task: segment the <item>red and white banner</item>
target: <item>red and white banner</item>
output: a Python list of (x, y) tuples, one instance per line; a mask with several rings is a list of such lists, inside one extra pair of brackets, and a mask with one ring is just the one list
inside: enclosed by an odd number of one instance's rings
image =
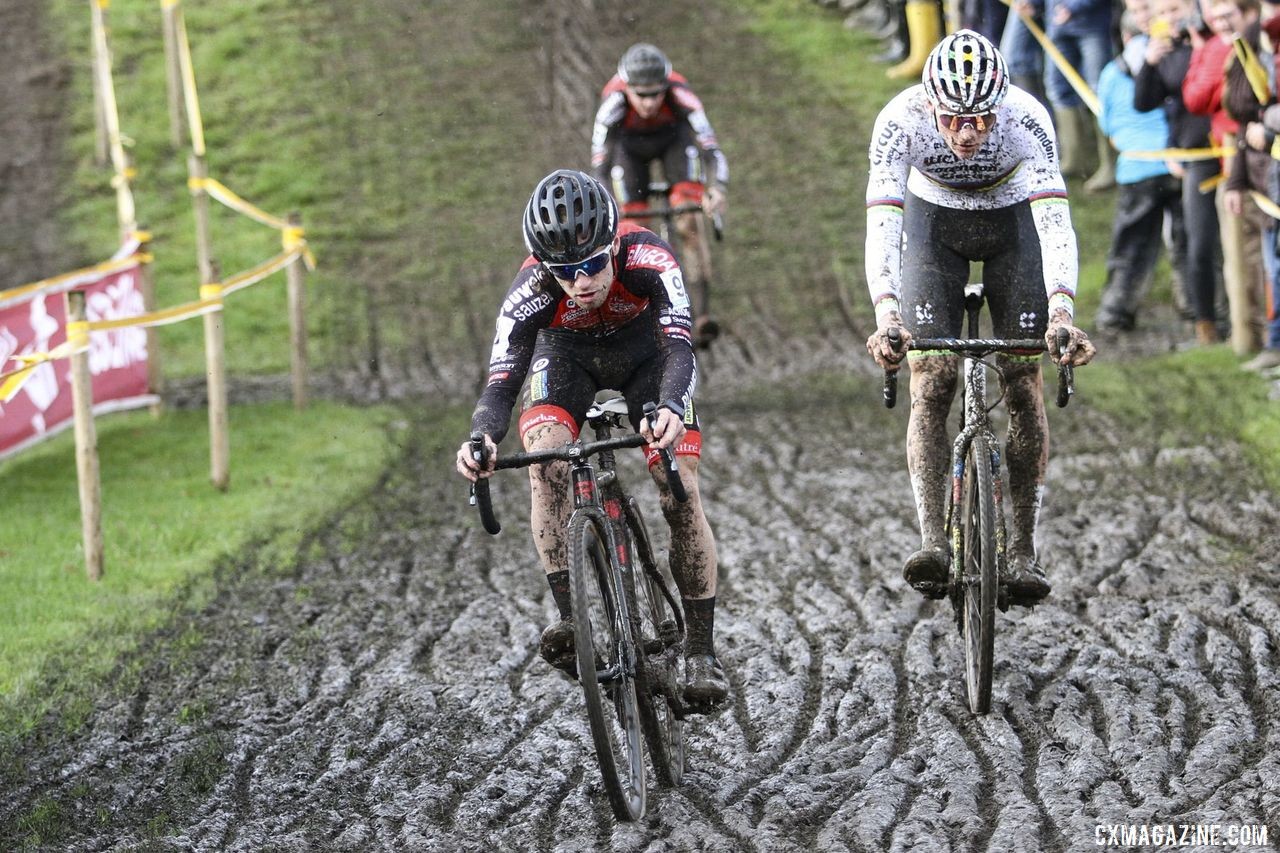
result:
[[(92, 321), (138, 316), (145, 311), (139, 286), (139, 263), (107, 272), (90, 272), (59, 280), (55, 286), (15, 300), (0, 300), (0, 372), (21, 366), (9, 356), (45, 353), (66, 341), (65, 291), (82, 289), (86, 294), (87, 320)], [(73, 414), (69, 359), (59, 359), (39, 364), (11, 401), (0, 403), (0, 459), (71, 426)], [(144, 328), (130, 327), (91, 333), (89, 356), (95, 414), (149, 405), (156, 399), (147, 386), (147, 342)], [(127, 258), (137, 250), (137, 245), (123, 247), (117, 258)]]

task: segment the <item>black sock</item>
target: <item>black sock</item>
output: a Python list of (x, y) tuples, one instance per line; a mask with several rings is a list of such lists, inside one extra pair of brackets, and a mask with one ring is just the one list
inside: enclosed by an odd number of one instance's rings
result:
[(713, 640), (715, 596), (702, 599), (682, 599), (686, 622), (686, 655), (699, 654), (714, 654)]
[(568, 569), (550, 573), (546, 575), (555, 603), (563, 620), (572, 618), (570, 583), (570, 574)]

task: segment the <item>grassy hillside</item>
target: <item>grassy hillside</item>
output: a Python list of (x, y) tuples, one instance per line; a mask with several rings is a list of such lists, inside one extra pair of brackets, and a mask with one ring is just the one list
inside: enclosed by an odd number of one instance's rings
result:
[[(728, 315), (765, 310), (780, 328), (802, 335), (836, 326), (841, 301), (868, 327), (871, 315), (862, 280), (862, 230), (867, 136), (877, 110), (896, 89), (866, 57), (879, 46), (809, 0), (729, 0), (677, 6), (644, 0), (576, 15), (577, 7), (501, 0), (441, 0), (428, 4), (326, 0), (206, 0), (184, 4), (202, 99), (211, 174), (269, 212), (302, 211), (321, 267), (309, 280), (313, 358), (324, 367), (357, 369), (372, 384), (407, 377), (410, 390), (462, 394), (448, 367), (480, 364), (495, 304), (520, 258), (518, 215), (533, 182), (554, 167), (586, 165), (590, 103), (620, 52), (643, 38), (661, 43), (703, 97), (732, 163), (731, 206), (717, 298)], [(234, 498), (207, 511), (228, 514), (222, 532), (201, 539), (206, 512), (161, 512), (177, 492), (135, 486), (129, 466), (182, 472), (163, 485), (200, 500), (200, 418), (108, 420), (102, 442), (120, 453), (107, 494), (131, 496), (128, 510), (164, 532), (134, 547), (180, 572), (158, 586), (136, 573), (143, 598), (122, 587), (116, 600), (139, 612), (105, 648), (125, 647), (129, 633), (162, 618), (164, 596), (229, 552), (281, 528), (265, 507), (314, 516), (370, 480), (387, 448), (364, 414), (331, 409), (298, 422), (276, 409), (246, 409), (233, 416)], [(194, 240), (184, 152), (169, 145), (158, 6), (151, 0), (115, 0), (109, 8), (121, 119), (139, 170), (136, 191), (141, 220), (154, 231), (159, 303), (191, 300), (196, 290)], [(1090, 367), (1083, 400), (1141, 422), (1163, 411), (1172, 441), (1243, 439), (1276, 482), (1275, 419), (1260, 382), (1234, 373), (1234, 359), (1220, 350)], [(89, 263), (110, 253), (116, 237), (108, 170), (94, 164), (87, 60), (88, 9), (59, 3), (52, 13), (73, 63), (75, 176), (66, 193), (66, 232)], [(280, 372), (287, 366), (283, 289), (276, 280), (231, 297), (226, 320), (231, 375)], [(28, 512), (72, 520), (76, 510), (64, 443), (0, 471), (7, 492), (38, 496)], [(1112, 199), (1072, 193), (1082, 253), (1081, 316), (1087, 326), (1100, 284)], [(225, 274), (242, 269), (278, 251), (275, 233), (215, 206), (214, 246)], [(164, 328), (160, 344), (168, 376), (198, 376), (203, 367), (199, 323)], [(76, 585), (74, 547), (46, 560), (24, 557), (25, 572), (45, 571), (51, 587)], [(276, 420), (313, 434), (320, 445), (294, 441)], [(306, 487), (306, 462), (327, 485), (327, 495)], [(362, 449), (337, 459), (326, 435)], [(83, 603), (76, 592), (59, 624), (70, 624)], [(1180, 402), (1171, 401), (1155, 378), (1172, 377)], [(241, 447), (259, 447), (260, 455), (241, 464)], [(1238, 412), (1238, 420), (1205, 416), (1209, 412)], [(58, 548), (76, 540), (58, 531)], [(116, 536), (127, 520), (110, 518)]]

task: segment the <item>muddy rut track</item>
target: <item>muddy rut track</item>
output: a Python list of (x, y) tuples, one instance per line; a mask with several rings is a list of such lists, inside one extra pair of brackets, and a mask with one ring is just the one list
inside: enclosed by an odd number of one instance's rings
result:
[(960, 648), (950, 607), (923, 601), (900, 580), (900, 562), (914, 544), (914, 514), (902, 460), (900, 419), (877, 409), (874, 376), (848, 394), (762, 407), (754, 394), (716, 383), (737, 370), (708, 376), (705, 496), (723, 555), (718, 643), (735, 691), (724, 714), (692, 726), (686, 784), (653, 796), (650, 816), (635, 826), (615, 825), (599, 783), (579, 691), (535, 656), (536, 638), (554, 612), (527, 535), (527, 486), (517, 474), (496, 484), (505, 532), (495, 539), (483, 534), (427, 425), (380, 485), (316, 532), (292, 570), (260, 565), (253, 553), (223, 572), (222, 592), (212, 606), (144, 651), (135, 687), (102, 704), (78, 735), (45, 737), (21, 750), (25, 773), (0, 796), (0, 837), (21, 838), (21, 817), (43, 802), (64, 809), (66, 835), (47, 849), (672, 850), (1092, 849), (1098, 823), (1277, 823), (1280, 604), (1272, 582), (1274, 545), (1256, 537), (1280, 522), (1267, 494), (1222, 487), (1248, 481), (1232, 449), (1142, 447), (1080, 401), (1054, 417), (1055, 448), (1041, 540), (1055, 590), (1049, 604), (1000, 616), (992, 714), (975, 720), (964, 708)]

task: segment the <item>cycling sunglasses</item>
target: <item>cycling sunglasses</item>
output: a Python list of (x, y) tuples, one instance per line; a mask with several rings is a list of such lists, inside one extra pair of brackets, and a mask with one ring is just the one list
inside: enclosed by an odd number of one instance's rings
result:
[(954, 133), (969, 126), (982, 133), (994, 124), (996, 117), (995, 113), (987, 113), (976, 115), (969, 115), (938, 112), (937, 116), (940, 126), (945, 126)]
[(579, 262), (564, 264), (543, 264), (550, 274), (558, 279), (570, 282), (574, 281), (579, 273), (583, 274), (589, 277), (598, 274), (608, 265), (612, 257), (612, 244), (599, 252)]
[(631, 94), (640, 99), (652, 99), (661, 97), (667, 92), (666, 88), (659, 88), (661, 89), (645, 90), (640, 90), (632, 89)]

